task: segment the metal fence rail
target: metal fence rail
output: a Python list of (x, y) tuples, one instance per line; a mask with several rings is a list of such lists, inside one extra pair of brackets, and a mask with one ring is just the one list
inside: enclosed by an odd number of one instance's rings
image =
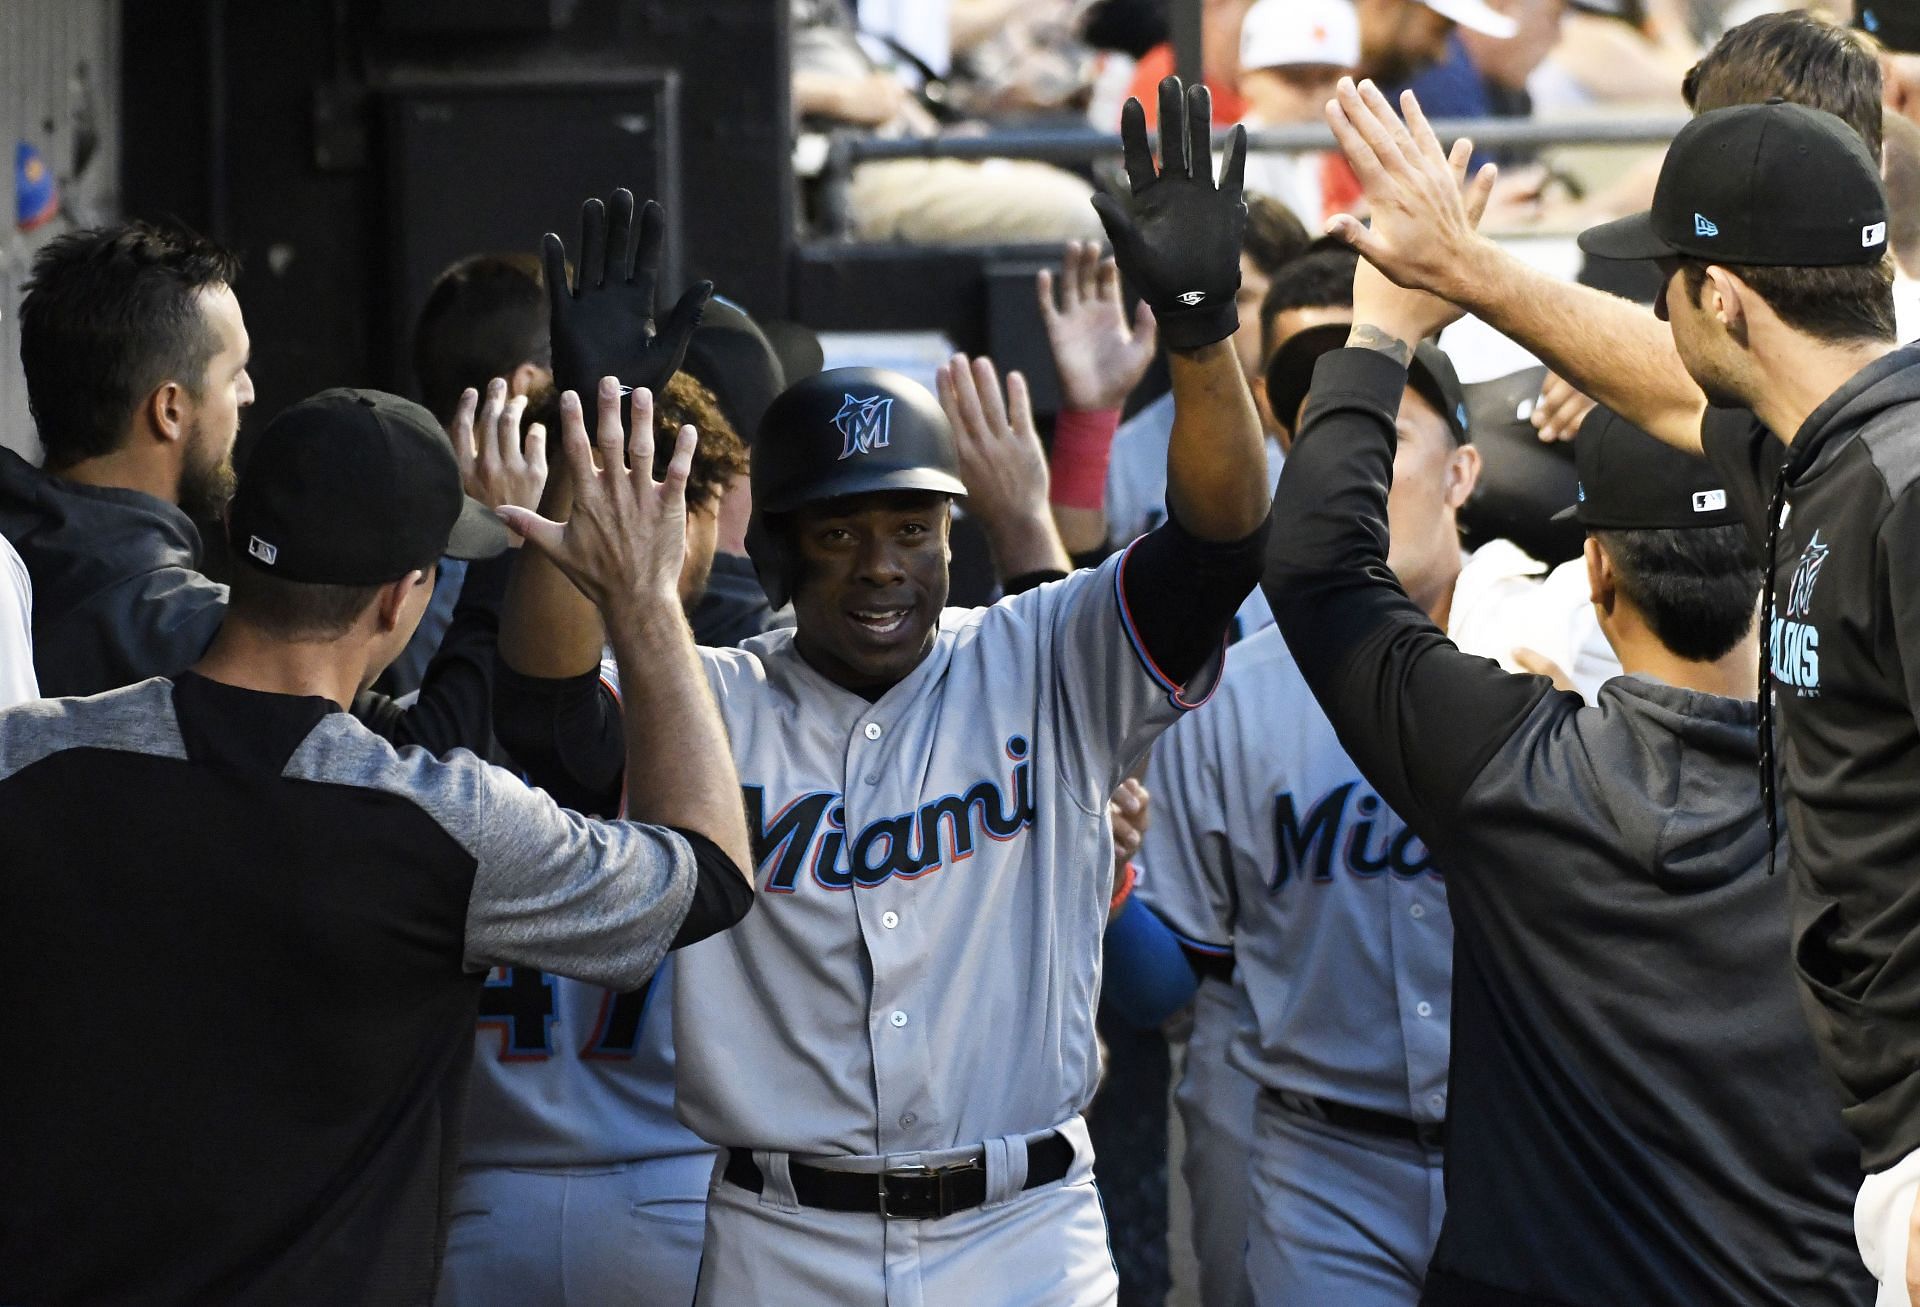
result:
[[(825, 164), (820, 176), (820, 217), (829, 235), (848, 233), (852, 225), (846, 198), (849, 178), (856, 165), (871, 161), (911, 159), (1022, 159), (1072, 166), (1121, 157), (1120, 136), (1071, 126), (1016, 128), (983, 134), (884, 139), (854, 131), (838, 131), (829, 136)], [(1560, 145), (1603, 146), (1665, 145), (1688, 120), (1684, 117), (1665, 115), (1544, 120), (1505, 118), (1436, 120), (1433, 127), (1444, 142), (1467, 136), (1479, 147), (1498, 149), (1540, 149)], [(1319, 123), (1249, 131), (1250, 150), (1292, 153), (1335, 148), (1331, 131)], [(1224, 144), (1224, 133), (1215, 133), (1216, 146)]]
[[(870, 160), (916, 158), (982, 159), (1015, 158), (1060, 163), (1080, 163), (1122, 152), (1119, 135), (1066, 127), (1005, 130), (977, 136), (940, 136), (920, 138), (876, 138), (851, 131), (835, 134), (829, 160), (848, 166)], [(1503, 118), (1438, 120), (1432, 125), (1443, 141), (1469, 136), (1477, 146), (1496, 148), (1541, 148), (1558, 145), (1621, 145), (1666, 144), (1689, 119), (1664, 115), (1561, 120)], [(1250, 130), (1247, 141), (1251, 150), (1295, 153), (1335, 147), (1332, 134), (1323, 124)], [(1224, 133), (1215, 133), (1216, 146), (1224, 144)]]

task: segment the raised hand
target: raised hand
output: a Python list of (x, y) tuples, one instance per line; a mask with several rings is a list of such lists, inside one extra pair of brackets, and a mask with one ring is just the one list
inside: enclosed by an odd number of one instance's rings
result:
[(1496, 176), (1494, 165), (1487, 165), (1463, 188), (1463, 164), (1444, 151), (1412, 92), (1401, 95), (1404, 124), (1374, 83), (1343, 78), (1326, 112), (1327, 121), (1366, 193), (1372, 224), (1364, 225), (1351, 215), (1338, 215), (1326, 229), (1346, 242), (1396, 284), (1449, 297), (1450, 279), (1465, 263), (1463, 251), (1473, 240)]
[(1002, 578), (1046, 569), (1068, 571), (1071, 566), (1054, 524), (1048, 498), (1049, 475), (1045, 452), (1035, 426), (1027, 383), (1018, 371), (1007, 374), (1005, 398), (992, 360), (956, 354), (935, 373), (938, 397), (954, 433), (960, 478), (967, 489), (966, 509), (987, 534)]
[(579, 396), (570, 390), (561, 399), (562, 453), (573, 490), (573, 511), (565, 523), (553, 522), (521, 506), (497, 508), (502, 520), (570, 579), (605, 615), (635, 603), (679, 608), (678, 583), (686, 552), (686, 487), (698, 438), (694, 426), (682, 426), (662, 480), (653, 480), (653, 400), (650, 391), (638, 388), (631, 393), (631, 438), (622, 433), (620, 384), (611, 375), (602, 379), (598, 392), (597, 435), (589, 441)]
[(1150, 794), (1140, 780), (1128, 776), (1114, 793), (1109, 802), (1109, 820), (1114, 839), (1116, 873), (1140, 852), (1150, 820)]
[[(1447, 300), (1422, 289), (1397, 285), (1364, 256), (1357, 266), (1353, 288), (1355, 325), (1369, 324), (1387, 331), (1402, 341), (1409, 351), (1422, 339), (1434, 335), (1461, 317), (1463, 312)], [(1456, 189), (1464, 185), (1472, 151), (1470, 139), (1457, 140), (1445, 160)], [(1470, 214), (1476, 221), (1486, 202), (1486, 187), (1474, 187), (1465, 196)]]
[[(650, 199), (641, 210), (637, 250), (633, 243), (634, 196), (623, 187), (614, 193), (611, 214), (597, 197), (583, 203), (577, 286), (568, 282), (565, 245), (557, 234), (547, 233), (542, 249), (550, 307), (550, 324), (555, 380), (561, 389), (589, 395), (602, 377), (612, 374), (626, 387), (660, 392), (678, 370), (713, 289), (711, 282), (701, 281), (685, 292), (656, 332), (655, 304), (665, 226), (664, 210)], [(597, 412), (587, 414), (587, 434), (593, 437)]]
[(1131, 323), (1122, 300), (1118, 266), (1110, 259), (1103, 259), (1096, 244), (1074, 241), (1067, 244), (1056, 301), (1054, 273), (1042, 268), (1037, 277), (1037, 297), (1067, 409), (1098, 411), (1120, 408), (1150, 366), (1155, 346), (1155, 324), (1150, 307), (1142, 300)]
[(1229, 337), (1239, 326), (1235, 297), (1240, 281), (1240, 256), (1247, 210), (1242, 198), (1245, 157), (1245, 130), (1237, 126), (1230, 132), (1218, 186), (1212, 175), (1210, 92), (1203, 84), (1184, 91), (1177, 76), (1160, 83), (1161, 163), (1156, 171), (1140, 102), (1130, 98), (1122, 115), (1123, 148), (1131, 194), (1123, 197), (1101, 194), (1093, 198), (1121, 271), (1151, 307), (1168, 348), (1187, 352)]
[(984, 523), (1015, 516), (1047, 516), (1049, 474), (1044, 450), (1035, 426), (1027, 383), (1019, 371), (1008, 373), (1004, 400), (997, 371), (990, 358), (971, 359), (957, 353), (936, 372), (936, 392), (954, 432), (960, 476), (968, 491), (967, 512)]
[(1544, 378), (1540, 396), (1529, 419), (1543, 442), (1561, 442), (1573, 440), (1586, 417), (1597, 406), (1595, 401), (1576, 389), (1568, 382), (1550, 371)]
[(493, 509), (508, 505), (530, 508), (537, 506), (548, 477), (545, 425), (534, 422), (522, 437), (521, 424), (527, 404), (526, 396), (507, 398), (507, 383), (497, 377), (488, 384), (484, 405), (474, 388), (463, 391), (449, 433), (467, 495)]

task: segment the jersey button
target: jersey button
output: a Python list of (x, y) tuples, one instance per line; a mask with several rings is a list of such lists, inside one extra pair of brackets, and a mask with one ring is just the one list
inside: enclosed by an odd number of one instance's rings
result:
[(868, 740), (878, 740), (883, 733), (882, 728), (877, 722), (870, 722), (865, 725), (863, 733)]
[(905, 1012), (896, 1010), (891, 1015), (889, 1019), (891, 1024), (896, 1028), (905, 1027), (908, 1023), (908, 1017)]
[(894, 929), (899, 923), (899, 917), (897, 913), (893, 911), (888, 911), (882, 914), (881, 920), (884, 927), (888, 929)]
[(1444, 1094), (1436, 1093), (1430, 1096), (1428, 1102), (1433, 1111), (1440, 1113), (1444, 1111), (1446, 1103)]
[(1416, 919), (1424, 918), (1425, 912), (1424, 906), (1416, 903), (1410, 907), (1410, 915)]
[(917, 1116), (913, 1113), (909, 1112), (901, 1115), (899, 1119), (899, 1125), (903, 1128), (910, 1128), (917, 1123)]
[(1417, 1004), (1416, 1009), (1417, 1014), (1422, 1017), (1428, 1017), (1432, 1015), (1432, 1007), (1429, 1002), (1423, 1001)]

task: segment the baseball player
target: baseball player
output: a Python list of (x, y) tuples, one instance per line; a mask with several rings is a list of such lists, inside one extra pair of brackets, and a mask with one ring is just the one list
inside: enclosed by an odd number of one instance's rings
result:
[[(481, 988), (467, 1116), (437, 1302), (446, 1307), (594, 1307), (606, 1303), (684, 1307), (692, 1301), (713, 1150), (673, 1118), (671, 954), (643, 987), (624, 993), (527, 967), (497, 967)], [(641, 404), (665, 450), (682, 424), (699, 426), (686, 491), (688, 553), (677, 587), (683, 608), (693, 610), (714, 551), (716, 501), (730, 478), (745, 471), (744, 450), (712, 394), (687, 371), (674, 373), (681, 352), (698, 353), (691, 314), (680, 314), (625, 361), (660, 392)], [(635, 213), (631, 193), (620, 192), (613, 207), (613, 259), (583, 265), (582, 277), (609, 287), (590, 308), (621, 321), (625, 332), (651, 316), (653, 291), (643, 275), (657, 264), (665, 228), (657, 205), (642, 213), (634, 261), (643, 276), (629, 284), (623, 273)], [(557, 352), (558, 384), (569, 390), (583, 384), (579, 325), (566, 316), (573, 296), (562, 266), (544, 282), (538, 270), (510, 263), (494, 279), (509, 282), (511, 307), (493, 309), (493, 326), (511, 325), (515, 339), (547, 341), (550, 315), (560, 320), (571, 347)], [(524, 731), (515, 735), (515, 762), (551, 793), (606, 818), (621, 814), (625, 795), (586, 792), (550, 767), (548, 743)], [(508, 387), (497, 382), (489, 388), (481, 424), (503, 449), (517, 449), (518, 405), (502, 405)], [(589, 255), (608, 246), (609, 213), (596, 199), (582, 208)], [(476, 397), (468, 390), (454, 419), (455, 447), (459, 446)], [(704, 324), (698, 334), (732, 335), (745, 315), (721, 311), (733, 319), (718, 331)], [(564, 464), (552, 480), (567, 487), (566, 511), (541, 501), (556, 516), (572, 510)], [(541, 648), (523, 641), (512, 652), (522, 664)], [(506, 665), (496, 675), (511, 681), (517, 674)]]
[[(1443, 1211), (1441, 1135), (1445, 1119), (1452, 934), (1443, 879), (1426, 851), (1362, 778), (1313, 700), (1278, 632), (1268, 628), (1238, 644), (1214, 704), (1183, 721), (1155, 747), (1146, 782), (1161, 811), (1146, 835), (1133, 914), (1150, 912), (1177, 935), (1187, 953), (1234, 968), (1236, 994), (1217, 1006), (1237, 1018), (1226, 1059), (1258, 1086), (1247, 1117), (1235, 1122), (1232, 1101), (1210, 1103), (1228, 1133), (1251, 1125), (1251, 1147), (1238, 1165), (1251, 1178), (1244, 1264), (1251, 1302), (1266, 1303), (1414, 1304)], [(1439, 622), (1446, 620), (1461, 565), (1455, 521), (1479, 468), (1468, 440), (1460, 385), (1443, 353), (1423, 343), (1400, 402), (1393, 523), (1397, 530), (1393, 567)], [(1189, 993), (1211, 967), (1175, 968)], [(1148, 965), (1131, 952), (1111, 959), (1114, 970)]]
[[(680, 1119), (724, 1150), (710, 1189), (699, 1301), (867, 1304), (1107, 1303), (1116, 1291), (1080, 1113), (1097, 1078), (1093, 1022), (1101, 938), (1113, 878), (1106, 801), (1154, 736), (1212, 689), (1232, 614), (1255, 578), (1268, 506), (1261, 432), (1233, 353), (1244, 139), (1236, 132), (1217, 187), (1208, 164), (1209, 98), (1170, 79), (1162, 86), (1162, 168), (1155, 169), (1138, 103), (1127, 108), (1128, 197), (1096, 199), (1123, 271), (1151, 304), (1169, 348), (1178, 413), (1169, 455), (1171, 520), (1101, 566), (977, 610), (944, 612), (950, 504), (961, 492), (951, 434), (933, 397), (903, 377), (862, 368), (825, 373), (790, 388), (765, 414), (755, 444), (751, 553), (773, 601), (792, 601), (799, 625), (705, 657), (738, 760), (765, 901), (739, 948), (684, 953), (676, 969), (674, 1018)], [(578, 610), (563, 581), (525, 558), (505, 621), (545, 630)], [(604, 731), (572, 734), (574, 774), (618, 784)], [(606, 715), (611, 697), (583, 679), (573, 682)]]

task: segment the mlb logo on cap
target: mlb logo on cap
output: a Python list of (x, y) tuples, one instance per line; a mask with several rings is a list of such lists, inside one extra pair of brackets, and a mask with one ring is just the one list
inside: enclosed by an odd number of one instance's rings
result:
[(1862, 231), (1862, 248), (1870, 248), (1882, 244), (1886, 240), (1887, 222), (1881, 221), (1866, 225)]
[(267, 566), (271, 566), (276, 562), (278, 551), (276, 547), (257, 536), (251, 536), (248, 547), (248, 551), (251, 556)]
[(1727, 497), (1723, 489), (1695, 492), (1692, 496), (1692, 506), (1695, 513), (1714, 512), (1724, 510), (1727, 506)]

